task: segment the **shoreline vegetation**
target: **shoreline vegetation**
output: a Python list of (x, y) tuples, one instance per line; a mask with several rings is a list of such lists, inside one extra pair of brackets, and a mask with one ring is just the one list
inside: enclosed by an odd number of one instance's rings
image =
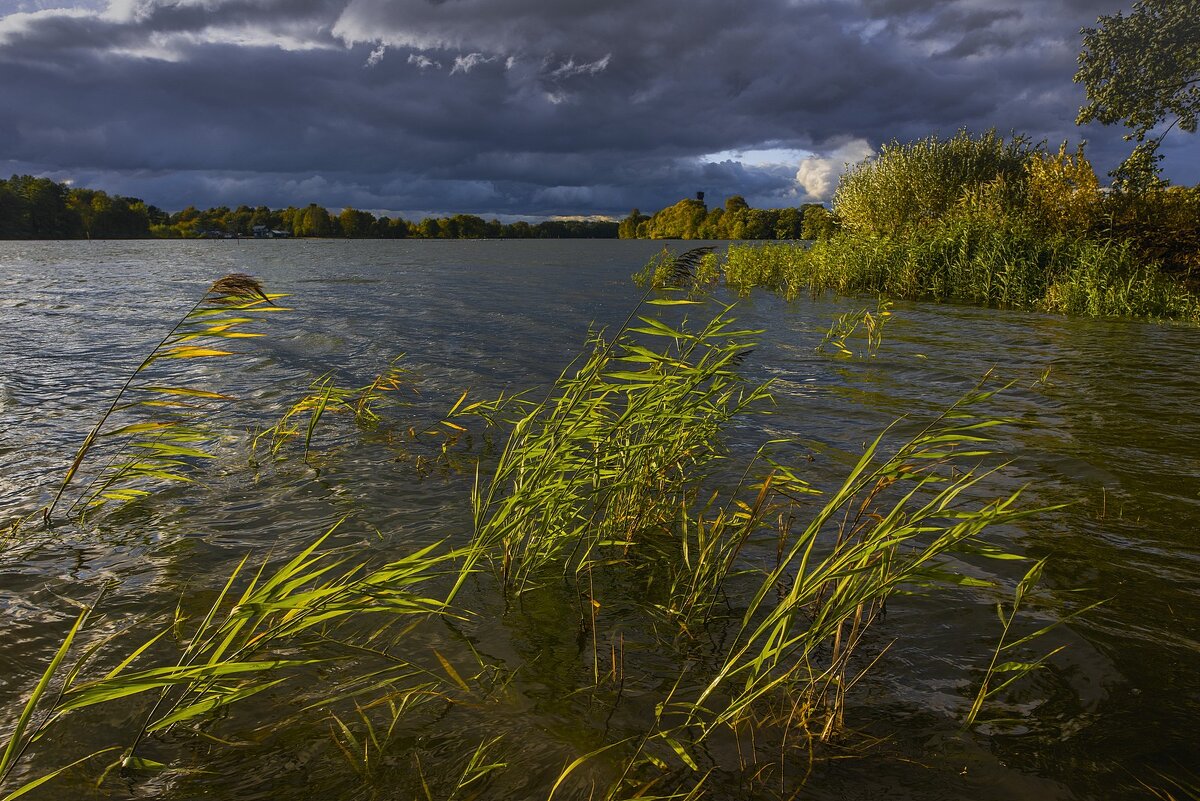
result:
[(701, 199), (686, 199), (646, 217), (636, 208), (624, 221), (599, 217), (553, 218), (538, 222), (518, 221), (506, 223), (469, 214), (425, 218), (417, 222), (347, 207), (336, 213), (314, 203), (302, 208), (236, 207), (222, 206), (201, 210), (191, 206), (171, 214), (138, 198), (111, 195), (101, 190), (80, 188), (29, 175), (14, 175), (7, 180), (0, 179), (0, 240), (323, 238), (370, 239), (531, 239), (610, 238), (744, 240), (802, 240), (806, 213), (820, 224), (823, 205), (809, 202), (797, 208), (752, 209), (741, 195), (730, 196), (722, 207), (710, 211)]
[[(1115, 316), (1200, 322), (1200, 187), (1153, 186), (1136, 189), (1103, 190), (1081, 144), (1072, 154), (1064, 143), (1055, 153), (1020, 136), (1004, 138), (991, 131), (975, 136), (964, 130), (951, 137), (885, 145), (876, 157), (853, 166), (840, 179), (830, 212), (818, 206), (804, 212), (803, 233), (810, 243), (732, 244), (722, 260), (712, 255), (704, 271), (707, 280), (721, 279), (740, 294), (759, 287), (793, 299), (805, 293), (878, 294), (894, 299), (949, 301), (1095, 317)], [(668, 253), (649, 263), (638, 277), (641, 283), (662, 287), (671, 283)]]
[[(693, 240), (780, 240), (731, 244), (717, 267), (705, 260), (705, 280), (720, 279), (742, 295), (757, 287), (794, 299), (804, 293), (877, 294), (896, 299), (947, 301), (1093, 317), (1113, 316), (1200, 322), (1200, 187), (1167, 186), (1160, 181), (1103, 188), (1082, 147), (1053, 151), (1022, 136), (960, 131), (952, 137), (886, 143), (874, 157), (849, 167), (838, 183), (830, 210), (817, 203), (786, 209), (754, 209), (739, 195), (710, 210), (700, 194), (647, 216), (635, 209), (621, 222), (588, 220), (500, 223), (465, 214), (410, 223), (348, 208), (335, 216), (315, 203), (303, 209), (187, 209), (170, 216), (139, 201), (20, 175), (0, 183), (0, 238), (79, 237), (271, 237), (279, 235), (362, 238), (619, 238)], [(660, 287), (670, 268), (654, 273), (670, 256), (664, 253), (641, 277)]]

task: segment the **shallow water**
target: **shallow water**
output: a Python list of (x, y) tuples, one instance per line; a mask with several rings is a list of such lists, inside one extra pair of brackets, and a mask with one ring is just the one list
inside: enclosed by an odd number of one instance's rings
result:
[[(896, 641), (850, 702), (842, 759), (818, 761), (805, 791), (815, 798), (1134, 798), (1175, 781), (1199, 785), (1200, 605), (1200, 330), (1124, 321), (1092, 321), (945, 305), (897, 303), (875, 358), (836, 359), (813, 352), (834, 317), (870, 302), (826, 299), (796, 302), (760, 293), (737, 303), (737, 320), (764, 332), (744, 371), (750, 380), (774, 379), (774, 413), (737, 422), (728, 435), (735, 454), (780, 437), (815, 486), (835, 484), (856, 452), (898, 417), (927, 421), (990, 371), (1013, 383), (988, 409), (1013, 421), (998, 430), (1008, 465), (994, 493), (1025, 484), (1029, 505), (1070, 504), (993, 533), (1000, 547), (1033, 557), (1048, 556), (1041, 617), (1103, 599), (1104, 605), (1049, 635), (1038, 648), (1066, 646), (1043, 671), (1017, 685), (995, 712), (1013, 718), (966, 733), (958, 726), (997, 633), (993, 598), (983, 593), (900, 600), (880, 626), (880, 643)], [(379, 441), (341, 427), (317, 443), (326, 455), (317, 472), (297, 465), (254, 471), (244, 460), (245, 430), (270, 423), (307, 382), (335, 368), (343, 384), (366, 383), (401, 352), (418, 390), (395, 415), (420, 421), (451, 405), (466, 388), (477, 398), (547, 385), (566, 366), (592, 328), (620, 325), (641, 295), (628, 278), (662, 243), (611, 241), (222, 241), (110, 243), (0, 243), (0, 519), (39, 506), (116, 386), (214, 279), (233, 270), (257, 275), (296, 311), (273, 319), (234, 369), (207, 366), (242, 403), (223, 422), (233, 433), (199, 486), (169, 489), (148, 505), (103, 516), (90, 527), (63, 526), (10, 547), (0, 559), (0, 725), (7, 725), (76, 613), (107, 582), (110, 586), (97, 632), (159, 625), (180, 604), (201, 608), (244, 554), (295, 551), (345, 514), (355, 515), (338, 536), (360, 550), (390, 555), (443, 539), (461, 543), (470, 531), (470, 472), (421, 475)], [(642, 722), (636, 709), (581, 727), (591, 714), (576, 694), (593, 667), (580, 661), (573, 622), (560, 631), (552, 624), (574, 600), (548, 593), (519, 610), (535, 622), (522, 626), (501, 608), (462, 636), (514, 677), (502, 697), (450, 727), (433, 722), (391, 750), (396, 784), (379, 797), (407, 797), (417, 752), (430, 776), (482, 740), (505, 733), (505, 760), (522, 768), (496, 795), (543, 797), (563, 764)], [(215, 798), (309, 798), (314, 791), (360, 797), (320, 718), (288, 727), (242, 725), (243, 747), (222, 749), (197, 741), (156, 743), (158, 758), (211, 771), (201, 784), (185, 774), (124, 778), (93, 791), (78, 776), (50, 791), (120, 797)], [(81, 716), (69, 738), (43, 746), (47, 769), (112, 738), (129, 720)], [(1026, 565), (989, 561), (973, 569), (1012, 586)], [(451, 658), (463, 644), (427, 635)], [(254, 706), (264, 714), (289, 702), (281, 695)], [(312, 671), (313, 685), (333, 680), (323, 667)]]

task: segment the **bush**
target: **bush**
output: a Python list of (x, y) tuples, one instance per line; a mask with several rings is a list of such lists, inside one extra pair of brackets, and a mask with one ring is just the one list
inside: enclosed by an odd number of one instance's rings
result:
[(1159, 262), (1165, 272), (1183, 281), (1194, 290), (1200, 290), (1200, 187), (1171, 187), (1136, 193), (1117, 193), (1106, 198), (1099, 216), (1103, 234), (1119, 240), (1129, 241), (1140, 259), (1149, 262)]
[[(1025, 137), (1016, 136), (1007, 141), (991, 130), (974, 139), (965, 129), (947, 140), (932, 136), (905, 145), (895, 141), (882, 147), (879, 155), (852, 167), (842, 176), (833, 199), (833, 210), (846, 228), (857, 232), (881, 235), (896, 235), (942, 218), (959, 205), (967, 194), (989, 185), (1015, 197), (1022, 197), (1027, 177), (1026, 165), (1034, 150)], [(1016, 204), (1007, 198), (1001, 201), (1008, 208)]]

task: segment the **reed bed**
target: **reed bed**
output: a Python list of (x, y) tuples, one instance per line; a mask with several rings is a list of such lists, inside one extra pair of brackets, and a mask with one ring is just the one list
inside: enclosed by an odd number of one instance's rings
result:
[[(298, 553), (241, 558), (206, 608), (160, 614), (155, 624), (102, 635), (91, 628), (117, 587), (108, 588), (76, 618), (19, 707), (2, 715), (1, 801), (36, 795), (82, 773), (102, 793), (118, 775), (128, 784), (170, 775), (186, 796), (189, 781), (215, 782), (199, 752), (178, 745), (203, 739), (212, 753), (248, 751), (246, 731), (323, 731), (328, 754), (344, 766), (328, 789), (345, 797), (679, 799), (727, 796), (733, 787), (757, 797), (791, 797), (826, 744), (843, 736), (854, 689), (886, 659), (885, 605), (898, 591), (996, 593), (960, 569), (964, 555), (1016, 558), (985, 543), (989, 528), (1033, 514), (1014, 492), (997, 494), (987, 488), (996, 463), (987, 434), (1000, 423), (984, 411), (997, 388), (986, 381), (905, 440), (886, 432), (871, 441), (837, 487), (822, 493), (805, 482), (801, 466), (776, 460), (772, 441), (747, 458), (725, 449), (726, 429), (744, 416), (770, 411), (770, 385), (747, 383), (738, 373), (759, 332), (737, 328), (731, 308), (674, 295), (645, 301), (616, 332), (595, 332), (540, 402), (513, 398), (467, 403), (465, 392), (433, 426), (390, 421), (399, 430), (442, 432), (440, 449), (474, 465), (475, 484), (467, 494), (473, 528), (435, 544), (373, 559), (334, 544), (341, 521), (333, 521)], [(516, 688), (533, 665), (477, 649), (482, 631), (498, 628), (514, 643), (530, 640), (575, 643), (536, 655), (569, 689), (563, 702), (590, 742), (558, 746), (562, 766), (549, 773), (531, 771), (503, 720), (522, 708)], [(394, 365), (372, 384), (344, 390), (321, 378), (261, 436), (276, 460), (288, 459), (287, 443), (304, 438), (303, 460), (309, 460), (319, 419), (328, 408), (377, 422), (386, 411), (374, 401), (404, 381)], [(1014, 609), (1004, 623), (995, 654), (982, 654), (963, 715), (972, 723), (1004, 687), (993, 675), (1016, 679), (1042, 662), (1018, 657), (1030, 644)], [(75, 720), (108, 720), (100, 735), (109, 741), (63, 761), (60, 746)], [(145, 377), (146, 361), (81, 448), (62, 486), (70, 486), (126, 393)], [(693, 288), (709, 254), (692, 252), (654, 268)], [(450, 433), (487, 429), (505, 443), (494, 456), (477, 455)], [(435, 768), (431, 742), (454, 742), (453, 764)], [(886, 306), (870, 317), (869, 350), (878, 349)], [(1018, 601), (1028, 604), (1040, 563), (1020, 586)], [(140, 494), (110, 500), (153, 502), (151, 483)], [(77, 521), (82, 527), (104, 516), (112, 503)], [(247, 305), (242, 294), (219, 311)]]
[(964, 302), (987, 306), (1096, 317), (1112, 316), (1200, 322), (1200, 299), (1179, 282), (1161, 272), (1155, 264), (1142, 262), (1129, 242), (1066, 236), (1046, 236), (1021, 228), (1003, 229), (968, 219), (955, 219), (930, 225), (899, 236), (879, 236), (845, 232), (812, 244), (731, 245), (722, 267), (726, 284), (742, 294), (759, 287), (792, 298), (831, 291), (841, 295), (880, 294), (893, 298)]

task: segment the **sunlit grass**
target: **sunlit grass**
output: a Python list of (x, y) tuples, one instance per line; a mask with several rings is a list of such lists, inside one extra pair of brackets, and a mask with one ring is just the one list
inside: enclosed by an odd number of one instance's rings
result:
[[(508, 733), (495, 727), (524, 666), (483, 652), (474, 646), (474, 631), (498, 614), (515, 639), (562, 638), (580, 643), (577, 652), (541, 655), (573, 680), (573, 694), (626, 719), (620, 730), (581, 717), (572, 724), (601, 742), (572, 752), (538, 793), (554, 798), (716, 798), (713, 777), (737, 775), (757, 787), (810, 759), (845, 730), (845, 715), (856, 687), (885, 657), (886, 637), (872, 637), (887, 601), (900, 591), (955, 592), (981, 584), (962, 573), (955, 558), (964, 553), (1016, 558), (984, 543), (989, 528), (1034, 514), (1015, 493), (988, 489), (996, 463), (988, 434), (999, 422), (984, 411), (997, 388), (986, 381), (903, 442), (886, 432), (873, 439), (835, 488), (822, 493), (805, 482), (802, 465), (777, 460), (773, 441), (745, 458), (726, 449), (727, 429), (747, 416), (771, 411), (771, 387), (746, 381), (739, 372), (760, 332), (738, 328), (732, 307), (713, 308), (710, 301), (661, 297), (636, 308), (622, 328), (594, 333), (540, 402), (509, 398), (457, 402), (429, 423), (403, 425), (380, 400), (407, 380), (396, 363), (370, 384), (343, 390), (331, 377), (319, 379), (257, 437), (281, 464), (294, 452), (309, 461), (324, 414), (433, 437), (445, 453), (469, 427), (484, 426), (505, 443), (495, 455), (459, 454), (474, 463), (475, 485), (461, 496), (472, 526), (442, 542), (376, 558), (333, 545), (341, 520), (322, 525), (299, 552), (242, 557), (198, 613), (181, 601), (174, 614), (103, 636), (90, 627), (107, 605), (102, 596), (78, 615), (18, 708), (3, 714), (5, 745), (0, 758), (0, 801), (38, 790), (70, 768), (93, 771), (102, 787), (116, 775), (184, 774), (195, 766), (165, 744), (202, 739), (212, 748), (235, 748), (237, 709), (254, 706), (258, 726), (283, 730), (317, 718), (353, 792), (384, 796), (403, 765), (405, 787), (425, 799), (502, 797), (529, 778)], [(115, 721), (76, 759), (46, 761), (41, 746), (65, 741), (70, 724), (88, 711)], [(879, 349), (889, 309), (885, 306), (836, 321), (826, 344), (845, 352), (856, 329), (865, 328), (868, 353)], [(454, 765), (431, 764), (413, 736), (444, 717), (465, 745)], [(61, 486), (67, 489), (97, 441), (134, 432), (107, 428), (124, 395), (149, 381), (146, 360), (100, 420)], [(963, 702), (969, 724), (1002, 688), (992, 676), (1015, 668), (981, 653), (982, 687)], [(654, 271), (694, 291), (712, 254), (695, 252)], [(1031, 638), (1018, 633), (1013, 607), (995, 653), (1016, 654)], [(515, 613), (543, 597), (576, 599), (543, 618)], [(1018, 602), (1027, 602), (1035, 575), (1018, 587)], [(275, 696), (304, 698), (301, 706), (269, 700)], [(804, 772), (793, 771), (789, 793), (802, 785)], [(1019, 660), (1025, 673), (1041, 664), (1036, 657)], [(182, 346), (171, 334), (157, 350)]]
[(953, 219), (892, 237), (845, 232), (811, 244), (732, 245), (722, 265), (726, 284), (742, 294), (758, 287), (791, 298), (830, 291), (841, 295), (882, 294), (890, 298), (966, 302), (980, 305), (1096, 317), (1127, 317), (1200, 322), (1200, 299), (1179, 282), (1160, 273), (1156, 265), (1143, 262), (1129, 243), (1083, 237), (1049, 236), (983, 224), (967, 219)]

